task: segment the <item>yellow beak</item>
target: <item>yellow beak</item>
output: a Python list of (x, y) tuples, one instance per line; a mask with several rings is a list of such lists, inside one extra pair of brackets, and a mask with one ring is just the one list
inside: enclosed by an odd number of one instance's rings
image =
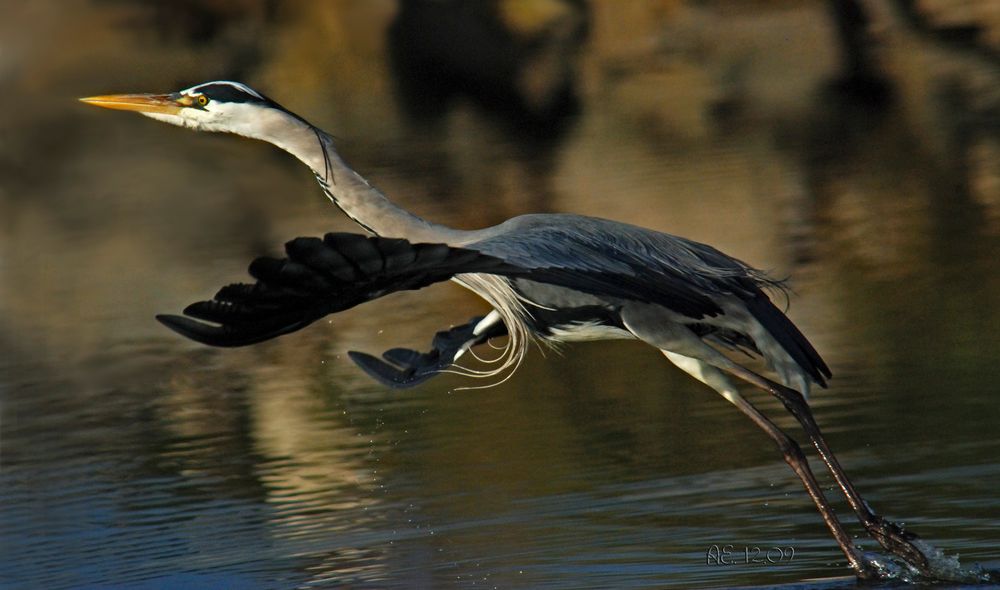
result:
[(182, 108), (190, 104), (190, 97), (173, 95), (158, 94), (121, 94), (119, 95), (108, 95), (80, 98), (81, 102), (109, 109), (154, 113), (175, 114), (179, 113)]

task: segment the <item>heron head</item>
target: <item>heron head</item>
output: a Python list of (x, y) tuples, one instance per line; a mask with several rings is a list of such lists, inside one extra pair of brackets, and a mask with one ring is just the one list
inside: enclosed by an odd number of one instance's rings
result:
[(276, 125), (287, 125), (290, 120), (305, 122), (262, 94), (241, 83), (229, 81), (211, 81), (169, 94), (132, 94), (108, 95), (80, 98), (82, 102), (110, 109), (135, 111), (152, 118), (175, 125), (203, 131), (228, 132), (259, 139), (268, 139)]

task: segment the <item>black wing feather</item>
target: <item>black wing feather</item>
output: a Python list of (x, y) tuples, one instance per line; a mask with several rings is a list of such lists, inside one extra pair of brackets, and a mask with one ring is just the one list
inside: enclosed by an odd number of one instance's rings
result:
[(314, 238), (298, 238), (286, 244), (287, 259), (261, 257), (250, 263), (249, 272), (257, 281), (254, 285), (238, 284), (222, 287), (213, 300), (194, 303), (184, 310), (185, 316), (161, 315), (156, 318), (169, 328), (189, 338), (205, 344), (228, 347), (249, 345), (298, 330), (325, 316), (396, 291), (418, 289), (461, 273), (525, 274), (522, 269), (480, 252), (438, 244), (413, 244), (407, 241), (342, 233), (330, 233), (321, 240)]

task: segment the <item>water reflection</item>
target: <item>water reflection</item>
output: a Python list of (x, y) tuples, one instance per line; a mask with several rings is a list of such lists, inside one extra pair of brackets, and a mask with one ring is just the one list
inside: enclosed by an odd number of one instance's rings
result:
[[(407, 208), (456, 227), (477, 227), (528, 211), (571, 211), (612, 217), (700, 239), (794, 280), (793, 315), (835, 369), (833, 387), (813, 401), (830, 441), (871, 502), (966, 562), (996, 564), (997, 406), (993, 399), (1000, 291), (995, 71), (979, 52), (963, 53), (885, 14), (882, 55), (895, 100), (886, 104), (857, 103), (828, 84), (839, 70), (836, 43), (823, 3), (638, 2), (498, 2), (490, 26), (510, 26), (514, 40), (557, 37), (527, 59), (531, 89), (559, 89), (536, 104), (570, 93), (576, 107), (504, 114), (463, 91), (425, 113), (403, 90), (391, 30), (417, 2), (183, 4), (168, 10), (130, 2), (7, 5), (0, 29), (15, 59), (0, 61), (4, 118), (0, 184), (0, 425), (0, 581), (10, 587), (337, 587), (701, 587), (790, 582), (843, 574), (841, 559), (810, 505), (763, 437), (725, 404), (636, 343), (596, 343), (531, 357), (515, 378), (494, 389), (455, 391), (469, 381), (446, 375), (412, 392), (385, 391), (348, 364), (344, 352), (424, 345), (435, 331), (484, 311), (481, 302), (448, 284), (381, 300), (280, 340), (244, 350), (214, 351), (173, 338), (151, 320), (242, 276), (246, 261), (292, 237), (353, 228), (321, 198), (305, 170), (267, 146), (169, 128), (142, 119), (78, 109), (73, 97), (113, 91), (167, 90), (214, 78), (242, 78), (339, 136), (347, 158)], [(717, 543), (795, 546), (794, 562), (764, 569), (708, 567), (703, 552)], [(521, 128), (554, 112), (559, 122), (541, 134)]]

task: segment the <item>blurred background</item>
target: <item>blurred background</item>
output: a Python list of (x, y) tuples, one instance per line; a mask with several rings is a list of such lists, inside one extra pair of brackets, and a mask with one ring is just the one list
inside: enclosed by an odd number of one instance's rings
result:
[[(511, 379), (491, 389), (456, 389), (480, 383), (446, 374), (414, 390), (387, 391), (350, 364), (345, 351), (427, 346), (433, 333), (486, 311), (483, 302), (449, 283), (376, 301), (276, 341), (234, 351), (203, 348), (169, 333), (152, 319), (244, 278), (245, 264), (296, 236), (357, 229), (323, 197), (306, 168), (268, 144), (201, 134), (79, 104), (76, 97), (119, 92), (169, 92), (217, 78), (246, 82), (339, 138), (343, 156), (398, 203), (434, 221), (474, 229), (526, 212), (572, 212), (609, 217), (704, 241), (791, 282), (791, 315), (835, 371), (830, 389), (814, 393), (816, 417), (861, 491), (877, 509), (905, 523), (965, 565), (1000, 566), (1000, 441), (996, 434), (1000, 309), (1000, 10), (991, 0), (822, 1), (818, 0), (414, 0), (266, 1), (0, 1), (0, 430), (0, 586), (7, 588), (157, 588), (720, 587), (801, 582), (803, 587), (847, 586), (847, 567), (809, 501), (768, 440), (730, 406), (637, 342), (589, 343), (533, 354)], [(794, 559), (779, 564), (722, 566), (705, 563), (710, 546), (794, 547)], [(750, 394), (785, 427), (794, 428), (775, 402)]]

